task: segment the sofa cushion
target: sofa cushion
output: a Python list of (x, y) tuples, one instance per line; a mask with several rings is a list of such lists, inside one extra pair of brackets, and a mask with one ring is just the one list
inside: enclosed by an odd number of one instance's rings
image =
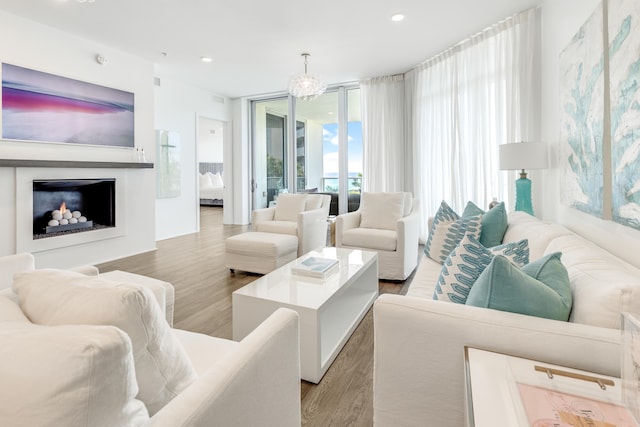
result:
[(358, 228), (350, 229), (343, 232), (342, 237), (342, 244), (345, 246), (360, 248), (365, 248), (373, 250), (394, 251), (397, 249), (397, 234), (395, 231), (360, 227)]
[(545, 255), (547, 247), (555, 238), (565, 235), (572, 235), (573, 233), (561, 225), (553, 223), (546, 223), (535, 217), (521, 211), (513, 211), (508, 216), (508, 226), (503, 239), (503, 243), (529, 239), (530, 259), (537, 259)]
[(69, 325), (52, 327), (23, 323), (4, 322), (0, 328), (0, 396), (1, 403), (0, 416), (2, 426), (57, 427), (101, 427), (124, 426), (132, 427), (144, 425), (150, 419), (143, 403), (135, 398), (138, 392), (130, 338), (117, 327), (107, 326)]
[(466, 303), (468, 305), (488, 308), (558, 320), (567, 321), (571, 310), (572, 302), (570, 285), (567, 271), (560, 261), (561, 253), (553, 253), (526, 265), (520, 269), (504, 257), (499, 255), (494, 257), (492, 261), (477, 279), (470, 291)]
[(140, 390), (138, 398), (144, 402), (150, 414), (154, 414), (196, 379), (196, 374), (179, 342), (173, 335), (151, 291), (141, 286), (117, 283), (64, 270), (43, 269), (30, 272), (19, 273), (14, 276), (13, 290), (18, 296), (21, 309), (33, 323), (45, 325), (78, 324), (101, 325), (113, 325), (124, 331), (132, 341), (136, 375)]
[(484, 211), (469, 200), (462, 215), (463, 218), (478, 215), (482, 215), (482, 227), (479, 241), (486, 247), (493, 247), (501, 244), (508, 226), (508, 218), (504, 202), (499, 203), (488, 211)]
[(397, 230), (397, 221), (403, 217), (405, 194), (400, 192), (381, 192), (377, 193), (369, 192), (364, 192), (362, 196), (360, 207), (361, 218), (360, 227), (367, 228), (393, 230)]
[(295, 194), (285, 193), (278, 196), (274, 216), (274, 220), (283, 221), (290, 221), (297, 222), (297, 217), (298, 213), (305, 211), (307, 195), (305, 194)]
[(609, 328), (621, 329), (621, 313), (625, 312), (640, 313), (640, 273), (638, 269), (627, 264), (590, 242), (579, 236), (572, 234), (558, 237), (549, 244), (547, 251), (563, 251), (562, 262), (567, 268), (572, 287), (573, 301), (573, 306), (570, 319), (573, 322)]
[(257, 232), (261, 232), (282, 234), (286, 234), (290, 235), (297, 236), (297, 222), (293, 221), (281, 221), (275, 220), (273, 221), (265, 221), (254, 224), (253, 230)]
[(487, 248), (471, 235), (465, 236), (450, 254), (442, 266), (433, 296), (433, 300), (438, 300), (464, 304), (471, 288), (480, 275), (489, 264), (495, 255), (502, 255), (520, 267), (528, 263), (528, 240), (497, 246), (493, 248)]
[(199, 376), (203, 375), (209, 369), (229, 354), (238, 350), (239, 342), (231, 340), (213, 337), (205, 334), (176, 329), (175, 328), (174, 333), (184, 348), (194, 368)]
[(450, 207), (445, 201), (442, 201), (440, 207), (436, 213), (433, 222), (424, 251), (427, 256), (436, 261), (442, 264), (453, 250), (466, 234), (470, 234), (478, 239), (481, 231), (481, 216), (474, 216), (466, 218), (460, 218)]

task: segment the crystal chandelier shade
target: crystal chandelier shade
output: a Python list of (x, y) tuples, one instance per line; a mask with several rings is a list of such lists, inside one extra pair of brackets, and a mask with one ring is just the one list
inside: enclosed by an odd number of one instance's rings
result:
[(289, 85), (289, 92), (292, 96), (306, 100), (311, 100), (324, 93), (327, 87), (327, 84), (313, 75), (308, 73), (307, 69), (308, 65), (307, 59), (310, 55), (307, 53), (303, 53), (304, 61), (304, 72), (293, 76), (290, 80)]

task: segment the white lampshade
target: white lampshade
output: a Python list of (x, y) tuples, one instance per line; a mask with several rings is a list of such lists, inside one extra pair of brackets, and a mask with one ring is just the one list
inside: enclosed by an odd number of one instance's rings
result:
[(499, 166), (501, 170), (542, 169), (547, 168), (547, 148), (546, 144), (537, 142), (521, 142), (519, 143), (499, 144)]

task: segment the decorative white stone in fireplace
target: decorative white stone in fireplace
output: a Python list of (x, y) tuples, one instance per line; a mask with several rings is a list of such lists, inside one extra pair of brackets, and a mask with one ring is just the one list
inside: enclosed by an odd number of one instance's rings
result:
[[(126, 235), (126, 193), (127, 189), (126, 180), (126, 172), (122, 169), (40, 168), (16, 168), (16, 248), (18, 252), (38, 252), (93, 242)], [(65, 180), (69, 179), (115, 179), (115, 226), (107, 228), (67, 234), (44, 238), (34, 239), (33, 224), (33, 180)]]

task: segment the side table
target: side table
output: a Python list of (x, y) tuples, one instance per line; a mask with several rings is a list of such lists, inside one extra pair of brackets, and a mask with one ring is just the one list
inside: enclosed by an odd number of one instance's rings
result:
[(627, 426), (638, 426), (630, 413), (623, 407), (620, 379), (569, 368), (472, 348), (465, 348), (466, 391), (465, 395), (466, 405), (465, 419), (467, 426), (479, 427), (496, 426), (551, 427), (560, 425)]

